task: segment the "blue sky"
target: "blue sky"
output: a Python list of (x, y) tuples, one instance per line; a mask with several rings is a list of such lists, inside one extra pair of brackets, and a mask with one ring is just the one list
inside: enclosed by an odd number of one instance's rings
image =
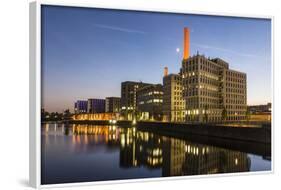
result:
[[(271, 101), (271, 22), (267, 19), (242, 18), (181, 14), (167, 14), (160, 13), (80, 8), (49, 6), (44, 6), (42, 10), (42, 105), (47, 111), (61, 111), (68, 108), (73, 110), (74, 101), (79, 99), (98, 98), (104, 98), (108, 96), (120, 96), (120, 90), (121, 82), (127, 80), (154, 83), (162, 83), (163, 69), (166, 65), (171, 73), (178, 73), (181, 66), (183, 39), (183, 27), (190, 27), (190, 43), (191, 54), (199, 53), (211, 58), (218, 57), (223, 59), (230, 64), (230, 68), (247, 73), (248, 86), (247, 97), (248, 104), (263, 104)], [(179, 53), (175, 50), (180, 47)]]

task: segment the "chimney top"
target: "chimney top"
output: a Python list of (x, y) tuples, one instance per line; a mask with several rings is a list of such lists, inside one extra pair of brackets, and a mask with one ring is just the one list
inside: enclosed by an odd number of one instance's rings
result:
[(164, 67), (164, 76), (167, 76), (168, 74), (168, 67)]
[(190, 36), (189, 38), (190, 33), (188, 28), (186, 27), (184, 27), (184, 52), (183, 59), (188, 59), (190, 55)]

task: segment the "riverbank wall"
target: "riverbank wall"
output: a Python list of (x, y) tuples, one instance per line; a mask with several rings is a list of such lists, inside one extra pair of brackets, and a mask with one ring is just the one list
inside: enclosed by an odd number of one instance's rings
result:
[[(159, 133), (160, 132), (171, 135), (179, 136), (191, 135), (204, 136), (218, 138), (222, 138), (226, 139), (244, 141), (271, 144), (271, 124), (264, 124), (259, 127), (236, 127), (238, 126), (233, 127), (228, 125), (202, 124), (189, 124), (179, 123), (157, 122), (149, 122), (139, 121), (136, 125), (137, 129)], [(101, 120), (97, 121), (97, 120), (93, 121), (85, 120), (72, 120), (67, 123), (76, 124), (82, 124), (105, 125), (110, 125), (110, 121)], [(126, 127), (132, 126), (132, 121), (117, 121), (115, 125)]]
[(232, 127), (228, 125), (227, 126), (221, 125), (210, 125), (204, 124), (200, 125), (192, 124), (172, 124), (167, 123), (147, 122), (139, 122), (137, 126), (141, 129), (153, 132), (161, 131), (167, 134), (182, 135), (195, 135), (226, 139), (244, 141), (262, 143), (271, 143), (271, 125), (267, 124), (260, 127)]

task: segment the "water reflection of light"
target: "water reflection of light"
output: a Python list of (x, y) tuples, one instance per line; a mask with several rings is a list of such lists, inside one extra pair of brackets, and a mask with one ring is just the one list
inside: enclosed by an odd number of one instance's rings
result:
[[(167, 176), (198, 174), (214, 173), (221, 172), (221, 164), (228, 165), (232, 168), (227, 168), (230, 172), (243, 170), (245, 160), (238, 155), (228, 156), (227, 152), (221, 151), (222, 150), (211, 146), (207, 146), (202, 144), (198, 144), (175, 138), (164, 137), (154, 134), (153, 139), (150, 133), (137, 131), (139, 129), (129, 128), (119, 128), (117, 125), (115, 131), (113, 125), (109, 126), (79, 125), (79, 126), (65, 125), (65, 129), (72, 131), (74, 135), (65, 136), (63, 137), (69, 139), (72, 144), (71, 148), (74, 150), (87, 149), (93, 145), (94, 140), (100, 144), (105, 142), (104, 140), (107, 138), (116, 140), (114, 146), (115, 146), (121, 149), (120, 156), (120, 164), (129, 164), (130, 167), (138, 167), (147, 166), (151, 168), (161, 168), (167, 172)], [(53, 133), (48, 135), (49, 136), (53, 135), (54, 125), (50, 124), (49, 130)], [(62, 125), (59, 124), (57, 129), (59, 134), (61, 133), (59, 127)], [(111, 148), (114, 145), (110, 143), (106, 144)], [(48, 137), (46, 137), (45, 144), (48, 142)], [(81, 146), (80, 142), (88, 146)], [(45, 125), (47, 132), (49, 126)], [(203, 157), (199, 157), (199, 155), (206, 155)], [(72, 130), (68, 129), (70, 128), (67, 128), (72, 126)], [(210, 152), (208, 156), (206, 156), (207, 152)], [(61, 136), (57, 136), (59, 141), (60, 137)], [(136, 135), (134, 138), (134, 130)], [(224, 154), (227, 156), (225, 160)]]
[(62, 126), (62, 134), (64, 131), (65, 125), (63, 123)]
[(158, 148), (153, 150), (153, 154), (154, 156), (158, 156), (162, 154), (162, 150)]
[(147, 142), (149, 139), (149, 134), (146, 132), (144, 135), (144, 140)]
[(76, 142), (76, 136), (73, 135), (72, 138), (72, 144), (74, 144), (75, 146)]
[(79, 136), (78, 134), (77, 139), (77, 141), (80, 145), (81, 143), (80, 134)]
[(239, 159), (235, 158), (235, 165), (238, 165), (238, 160)]
[(49, 124), (47, 122), (45, 129), (45, 130), (48, 134), (49, 128)]
[(125, 147), (125, 135), (123, 134), (121, 134), (121, 146), (122, 148)]
[(136, 120), (135, 118), (132, 122), (132, 125), (136, 125)]
[(98, 136), (96, 135), (95, 134), (94, 139), (95, 143), (99, 142), (98, 141)]
[(128, 146), (130, 142), (129, 135), (127, 135), (127, 144)]
[(88, 135), (86, 133), (84, 136), (84, 143), (87, 144), (88, 144)]

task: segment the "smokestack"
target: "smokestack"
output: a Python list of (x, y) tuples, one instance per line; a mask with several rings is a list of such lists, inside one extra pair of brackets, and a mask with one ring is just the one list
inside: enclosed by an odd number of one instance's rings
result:
[(164, 67), (164, 77), (168, 75), (168, 67)]
[(188, 59), (188, 58), (190, 54), (190, 43), (189, 34), (190, 36), (189, 30), (186, 26), (184, 29), (184, 52), (183, 59)]

